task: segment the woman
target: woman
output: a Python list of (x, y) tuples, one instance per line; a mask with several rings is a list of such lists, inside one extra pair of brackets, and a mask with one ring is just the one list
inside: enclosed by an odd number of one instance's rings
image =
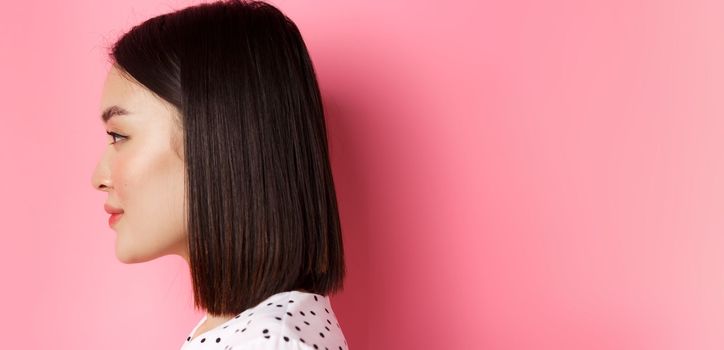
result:
[(177, 254), (188, 262), (193, 284), (194, 307), (207, 312), (186, 338), (180, 349), (347, 349), (347, 343), (330, 304), (329, 295), (341, 290), (345, 273), (343, 246), (334, 186), (328, 158), (326, 133), (321, 97), (310, 58), (297, 26), (276, 8), (263, 2), (224, 1), (197, 5), (149, 19), (131, 29), (112, 45), (109, 55), (112, 65), (104, 83), (101, 105), (103, 123), (111, 140), (93, 174), (93, 187), (108, 193), (106, 211), (112, 214), (109, 223), (116, 232), (116, 258), (125, 263), (139, 263), (170, 254)]

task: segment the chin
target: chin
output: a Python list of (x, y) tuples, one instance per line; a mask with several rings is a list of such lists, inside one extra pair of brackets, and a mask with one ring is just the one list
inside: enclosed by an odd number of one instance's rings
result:
[(125, 247), (120, 244), (116, 244), (116, 256), (119, 261), (126, 264), (131, 264), (147, 262), (167, 255), (171, 255), (176, 254), (168, 250), (170, 249), (164, 249), (153, 251), (146, 251), (144, 252), (136, 248), (132, 247)]
[(147, 240), (141, 239), (138, 235), (134, 236), (125, 235), (120, 232), (116, 235), (115, 252), (118, 261), (127, 264), (132, 264), (146, 262), (168, 255), (175, 254), (182, 241), (176, 240), (161, 240), (161, 242), (155, 242), (152, 240)]
[(116, 256), (119, 261), (125, 264), (132, 264), (146, 262), (154, 259), (153, 258), (153, 257), (150, 258), (148, 257), (136, 254), (130, 254), (118, 252), (116, 252)]
[(140, 252), (139, 250), (132, 247), (124, 246), (117, 243), (116, 248), (116, 256), (119, 261), (126, 264), (132, 264), (146, 262), (154, 259), (158, 257), (158, 255), (147, 252)]

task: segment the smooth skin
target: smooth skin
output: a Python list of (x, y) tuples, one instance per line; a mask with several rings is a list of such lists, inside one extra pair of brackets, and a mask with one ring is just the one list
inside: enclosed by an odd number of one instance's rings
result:
[[(179, 255), (189, 263), (188, 238), (185, 228), (184, 168), (182, 132), (179, 122), (179, 112), (174, 106), (162, 99), (134, 80), (123, 75), (117, 66), (113, 65), (109, 71), (104, 83), (101, 101), (101, 112), (112, 106), (119, 106), (130, 113), (113, 117), (104, 124), (105, 131), (114, 132), (123, 136), (108, 136), (109, 141), (92, 175), (93, 188), (109, 193), (105, 203), (125, 211), (113, 227), (116, 232), (115, 254), (120, 262), (127, 263), (137, 263), (149, 261), (167, 255)], [(231, 319), (235, 315), (207, 315), (207, 320), (197, 330), (193, 338)]]

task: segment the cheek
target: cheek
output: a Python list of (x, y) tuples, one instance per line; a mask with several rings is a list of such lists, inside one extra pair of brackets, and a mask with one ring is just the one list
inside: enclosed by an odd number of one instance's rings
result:
[(113, 194), (118, 205), (125, 211), (127, 210), (126, 205), (127, 200), (126, 189), (129, 183), (128, 180), (129, 177), (127, 173), (130, 169), (128, 168), (130, 163), (128, 159), (121, 157), (116, 157), (112, 163), (111, 170), (111, 178), (113, 186)]
[(183, 162), (177, 158), (171, 149), (156, 150), (147, 148), (131, 154), (125, 154), (116, 158), (113, 165), (113, 181), (115, 190), (119, 203), (127, 214), (126, 221), (132, 221), (134, 226), (140, 230), (142, 226), (150, 231), (161, 232), (176, 231), (180, 221), (179, 216), (183, 215), (184, 205), (184, 171)]

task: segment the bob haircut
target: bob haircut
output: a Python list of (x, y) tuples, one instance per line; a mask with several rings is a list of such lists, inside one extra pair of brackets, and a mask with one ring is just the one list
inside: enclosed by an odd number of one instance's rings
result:
[(129, 30), (109, 48), (110, 61), (122, 72), (177, 108), (181, 115), (176, 121), (183, 136), (185, 171), (185, 222), (188, 235), (189, 265), (193, 286), (195, 309), (201, 308), (214, 315), (234, 315), (256, 305), (273, 294), (294, 289), (327, 296), (341, 290), (345, 273), (343, 245), (335, 191), (328, 155), (323, 105), (312, 62), (297, 26), (274, 6), (260, 1), (231, 0), (200, 4), (151, 18)]

